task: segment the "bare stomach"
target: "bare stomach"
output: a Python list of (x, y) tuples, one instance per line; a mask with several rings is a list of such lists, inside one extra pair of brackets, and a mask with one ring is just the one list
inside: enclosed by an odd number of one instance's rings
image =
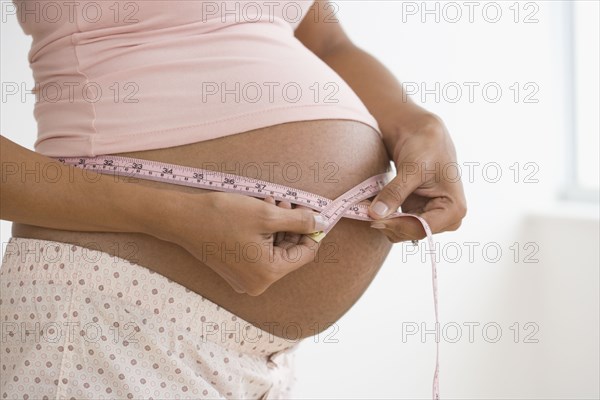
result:
[[(342, 218), (322, 242), (314, 261), (289, 274), (274, 284), (261, 295), (255, 297), (235, 292), (219, 275), (178, 245), (143, 234), (87, 232), (56, 230), (14, 223), (13, 236), (65, 242), (98, 249), (129, 260), (163, 275), (197, 293), (255, 325), (284, 338), (286, 328), (291, 324), (301, 329), (301, 337), (311, 336), (325, 329), (340, 318), (362, 295), (383, 263), (392, 245), (382, 233), (370, 227), (368, 222)], [(372, 128), (359, 122), (342, 120), (321, 120), (288, 123), (182, 146), (145, 151), (122, 153), (118, 155), (215, 170), (261, 179), (315, 193), (333, 199), (367, 178), (390, 170), (390, 161), (382, 141)], [(160, 187), (169, 190), (192, 191), (200, 192), (205, 190), (148, 181), (138, 180), (136, 184)]]

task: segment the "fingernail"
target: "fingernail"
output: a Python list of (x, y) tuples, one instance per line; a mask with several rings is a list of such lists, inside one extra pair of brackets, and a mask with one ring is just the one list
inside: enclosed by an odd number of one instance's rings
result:
[(383, 223), (377, 222), (376, 222), (369, 225), (373, 228), (380, 229), (385, 229), (386, 227)]
[(320, 215), (318, 214), (314, 214), (315, 226), (316, 231), (322, 231), (327, 227), (325, 219)]
[(378, 201), (373, 205), (372, 209), (375, 213), (381, 216), (385, 216), (389, 208), (388, 207), (386, 204), (380, 201)]

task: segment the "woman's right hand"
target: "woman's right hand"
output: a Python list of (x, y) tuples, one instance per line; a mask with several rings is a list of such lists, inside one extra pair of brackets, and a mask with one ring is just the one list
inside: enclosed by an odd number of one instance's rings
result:
[[(279, 207), (271, 197), (263, 200), (244, 195), (221, 192), (210, 192), (197, 195), (187, 193), (179, 199), (184, 203), (178, 202), (179, 212), (169, 215), (173, 217), (170, 232), (163, 233), (163, 238), (181, 246), (198, 259), (210, 267), (228, 282), (236, 292), (256, 296), (262, 294), (269, 286), (289, 273), (314, 260), (320, 244), (305, 236), (293, 234), (309, 234), (323, 229), (315, 211), (304, 207), (291, 208), (290, 202), (281, 202)], [(282, 235), (283, 231), (291, 233)]]

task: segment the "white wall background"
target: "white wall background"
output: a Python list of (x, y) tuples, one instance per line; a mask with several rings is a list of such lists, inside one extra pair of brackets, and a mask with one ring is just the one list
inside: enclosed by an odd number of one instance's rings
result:
[[(493, 5), (481, 13), (487, 2), (477, 3), (471, 24), (465, 2), (455, 2), (463, 12), (460, 22), (450, 23), (456, 9), (447, 8), (437, 23), (432, 14), (422, 23), (423, 2), (404, 2), (404, 11), (417, 9), (417, 15), (404, 14), (401, 1), (340, 1), (338, 15), (354, 42), (380, 59), (403, 81), (432, 88), (455, 82), (464, 89), (460, 100), (451, 103), (456, 94), (451, 85), (437, 102), (433, 95), (412, 97), (444, 118), (459, 152), (459, 164), (479, 163), (472, 174), (462, 169), (470, 211), (460, 231), (435, 236), (442, 254), (438, 267), (442, 332), (440, 385), (442, 398), (532, 398), (599, 398), (599, 232), (598, 205), (558, 201), (567, 162), (566, 149), (571, 129), (566, 111), (568, 105), (564, 34), (563, 2), (518, 2), (519, 21), (515, 23), (514, 2), (496, 2), (503, 13), (498, 23), (487, 22), (495, 17)], [(382, 270), (362, 299), (337, 325), (337, 329), (305, 343), (298, 353), (298, 382), (295, 395), (304, 398), (430, 398), (435, 358), (434, 335), (402, 337), (403, 323), (425, 324), (428, 329), (434, 328), (430, 262), (423, 251), (411, 256), (411, 246), (396, 245)], [(26, 57), (30, 43), (13, 17), (1, 25), (1, 79), (33, 85)], [(32, 149), (36, 131), (32, 98), (25, 102), (3, 102), (0, 132), (17, 143)], [(503, 89), (499, 102), (487, 101), (481, 89), (488, 82)], [(528, 82), (538, 85), (537, 103), (524, 103)], [(0, 222), (1, 242), (6, 242), (10, 235), (10, 222)], [(472, 102), (464, 82), (478, 82)], [(538, 23), (524, 23), (523, 19), (533, 11)], [(519, 84), (521, 98), (514, 102), (514, 82)], [(456, 324), (462, 327), (462, 336), (453, 342)], [(494, 344), (495, 326), (501, 327), (501, 335)], [(471, 342), (467, 324), (475, 323)], [(502, 176), (494, 183), (497, 165)], [(491, 327), (485, 334), (481, 328), (489, 322)], [(437, 3), (442, 12), (447, 2)], [(427, 2), (428, 9), (435, 8), (434, 2)]]

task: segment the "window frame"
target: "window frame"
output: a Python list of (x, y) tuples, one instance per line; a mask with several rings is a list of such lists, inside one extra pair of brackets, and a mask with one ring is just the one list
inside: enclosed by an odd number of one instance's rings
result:
[(560, 198), (564, 200), (570, 200), (584, 202), (600, 202), (600, 190), (583, 187), (580, 183), (579, 177), (578, 154), (578, 140), (580, 135), (579, 126), (577, 119), (577, 89), (575, 52), (576, 34), (575, 19), (576, 15), (575, 10), (575, 5), (576, 1), (568, 1), (564, 3), (565, 32), (566, 38), (565, 42), (566, 46), (565, 53), (567, 78), (566, 93), (566, 114), (567, 118), (566, 147), (566, 171), (564, 175), (564, 180), (560, 194)]

